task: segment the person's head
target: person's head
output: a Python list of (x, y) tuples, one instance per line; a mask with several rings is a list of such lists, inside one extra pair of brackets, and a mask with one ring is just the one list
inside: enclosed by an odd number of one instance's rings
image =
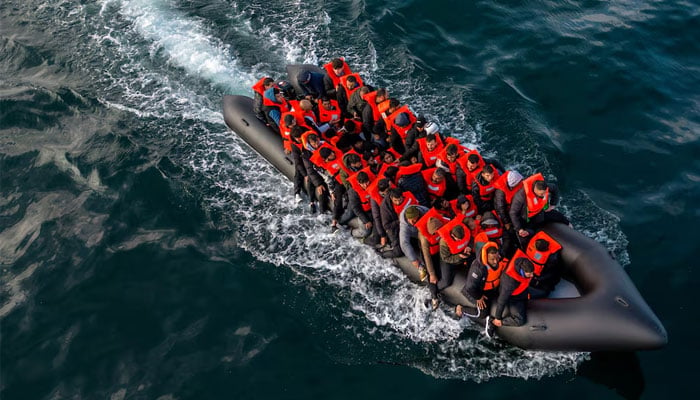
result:
[(311, 147), (315, 149), (319, 147), (320, 145), (320, 140), (317, 134), (313, 133), (307, 136), (307, 142)]
[(400, 107), (400, 103), (398, 99), (394, 98), (390, 98), (389, 101), (389, 106), (388, 113), (392, 113), (393, 112)]
[(517, 171), (513, 170), (509, 172), (507, 178), (507, 183), (508, 187), (512, 189), (520, 183), (523, 179), (522, 175)]
[(536, 250), (541, 252), (545, 252), (549, 250), (550, 245), (548, 241), (544, 239), (537, 239), (535, 242), (535, 248)]
[(453, 163), (457, 160), (458, 156), (459, 153), (458, 148), (454, 143), (452, 143), (446, 146), (446, 155), (447, 161)]
[(465, 231), (462, 225), (456, 225), (451, 229), (450, 234), (451, 238), (456, 241), (461, 240), (465, 237)]
[(359, 85), (359, 83), (354, 75), (350, 75), (346, 80), (346, 85), (349, 89), (353, 89)]
[(468, 169), (470, 173), (477, 169), (481, 160), (479, 156), (479, 155), (472, 153), (467, 158), (467, 169)]
[(388, 179), (392, 181), (394, 181), (398, 172), (398, 167), (393, 165), (388, 167), (387, 168), (384, 173), (384, 176)]
[(333, 72), (338, 76), (342, 76), (344, 71), (344, 61), (339, 58), (335, 58), (331, 60), (331, 64)]
[(352, 153), (347, 153), (343, 158), (344, 164), (350, 169), (354, 171), (359, 171), (362, 167), (362, 161), (359, 155)]
[(263, 85), (264, 89), (267, 89), (273, 86), (274, 85), (274, 81), (272, 78), (268, 77), (266, 77), (263, 81)]
[(328, 96), (323, 96), (321, 99), (321, 104), (325, 110), (330, 110), (332, 106), (330, 98), (326, 97)]
[(459, 210), (463, 213), (467, 212), (471, 206), (471, 203), (468, 197), (464, 195), (459, 195), (457, 199), (457, 206)]
[(532, 278), (534, 275), (534, 266), (530, 260), (524, 257), (521, 257), (515, 261), (515, 268), (518, 273), (522, 276), (526, 278)]
[(363, 171), (359, 171), (357, 175), (357, 183), (364, 189), (365, 189), (369, 186), (370, 182), (370, 181), (369, 177), (367, 173)]
[(297, 143), (301, 143), (301, 137), (305, 131), (305, 127), (304, 129), (303, 127), (298, 125), (294, 125), (291, 129), (290, 132), (290, 136), (293, 142)]
[(431, 182), (437, 184), (442, 183), (445, 179), (445, 171), (441, 168), (436, 168), (431, 176)]
[(428, 134), (425, 139), (426, 141), (426, 147), (428, 151), (433, 151), (437, 148), (438, 144), (437, 142), (437, 138), (435, 134)]
[(279, 89), (275, 87), (272, 88), (276, 102), (281, 103), (284, 101), (284, 93)]
[(545, 195), (547, 190), (547, 186), (544, 180), (538, 180), (533, 183), (533, 191), (536, 196), (542, 199)]
[(311, 78), (311, 72), (309, 71), (300, 71), (297, 76), (297, 79), (300, 84), (306, 84), (310, 82)]
[(491, 164), (484, 166), (481, 173), (482, 178), (488, 183), (492, 182), (493, 179), (495, 174), (494, 169)]
[(304, 100), (299, 101), (300, 108), (305, 111), (312, 111), (313, 109), (313, 105), (310, 100), (306, 99), (302, 99)]
[(400, 205), (404, 200), (403, 192), (400, 189), (396, 188), (392, 188), (388, 190), (388, 195), (393, 204), (398, 205)]
[(360, 95), (364, 96), (365, 95), (369, 93), (370, 93), (370, 88), (368, 86), (364, 86), (359, 89), (360, 93)]
[(377, 189), (381, 197), (386, 197), (391, 186), (388, 179), (382, 178), (377, 183)]
[(383, 163), (389, 164), (393, 164), (396, 160), (394, 154), (388, 151), (382, 151), (380, 154), (381, 159)]
[(500, 260), (500, 255), (497, 246), (490, 246), (486, 251), (486, 259), (488, 266), (489, 266), (494, 269), (497, 268), (498, 264)]
[(322, 148), (318, 150), (320, 156), (323, 160), (327, 162), (332, 161), (336, 159), (336, 155), (335, 154), (330, 148), (326, 147), (322, 147)]
[(377, 94), (375, 100), (376, 103), (378, 104), (386, 100), (388, 96), (388, 91), (384, 88), (381, 88), (377, 89)]
[(435, 197), (431, 202), (431, 206), (437, 210), (440, 211), (445, 211), (450, 210), (450, 202), (446, 199), (443, 197)]
[(419, 131), (423, 131), (427, 122), (426, 118), (423, 116), (419, 116), (416, 121), (414, 125), (417, 130)]
[(419, 210), (418, 207), (414, 206), (410, 206), (406, 208), (405, 214), (404, 214), (407, 222), (411, 225), (415, 225), (415, 223), (419, 220), (421, 215)]
[(290, 129), (296, 126), (296, 120), (294, 116), (290, 114), (286, 114), (283, 120), (285, 126)]

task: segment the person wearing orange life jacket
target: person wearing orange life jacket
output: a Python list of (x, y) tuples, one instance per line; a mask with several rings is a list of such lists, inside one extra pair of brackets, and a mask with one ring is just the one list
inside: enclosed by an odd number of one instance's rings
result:
[[(521, 326), (525, 324), (526, 320), (526, 308), (528, 297), (528, 288), (530, 281), (534, 275), (534, 267), (532, 263), (522, 251), (518, 250), (508, 264), (505, 270), (501, 275), (500, 279), (498, 299), (496, 300), (494, 312), (486, 319), (486, 334), (491, 338), (493, 326)], [(509, 314), (504, 314), (507, 308)]]
[[(334, 233), (338, 229), (337, 225), (339, 221), (343, 225), (347, 223), (352, 217), (343, 218), (343, 201), (347, 192), (352, 187), (348, 180), (349, 176), (358, 172), (363, 168), (362, 160), (358, 154), (354, 153), (347, 153), (341, 156), (342, 153), (336, 149), (332, 149), (333, 154), (327, 153), (330, 157), (325, 166), (334, 177), (335, 181), (339, 184), (329, 185), (330, 193), (332, 204), (332, 217), (331, 228)], [(328, 161), (334, 161), (335, 159), (338, 162), (335, 168), (328, 168)]]
[(415, 118), (410, 111), (400, 111), (404, 106), (393, 113), (386, 119), (389, 121), (387, 129), (387, 141), (391, 149), (400, 154), (404, 154), (406, 150), (403, 139), (406, 133), (415, 121)]
[(473, 246), (472, 241), (472, 237), (469, 229), (464, 223), (463, 218), (457, 217), (446, 224), (437, 231), (440, 237), (439, 245), (440, 263), (440, 279), (437, 284), (438, 289), (442, 290), (448, 286), (453, 282), (454, 276), (458, 269), (466, 268), (474, 257), (472, 251)]
[(341, 77), (351, 74), (353, 72), (343, 58), (334, 58), (330, 61), (322, 66), (326, 73), (324, 81), (326, 89), (326, 94), (335, 99), (337, 99), (337, 89), (340, 84)]
[(263, 122), (267, 122), (263, 108), (263, 98), (265, 90), (266, 90), (274, 86), (274, 80), (269, 77), (263, 77), (257, 82), (252, 87), (254, 94), (253, 110), (257, 118)]
[(475, 177), (472, 187), (472, 195), (480, 213), (493, 210), (493, 195), (495, 190), (494, 183), (500, 176), (500, 172), (491, 164), (486, 164)]
[(308, 131), (301, 135), (302, 146), (301, 153), (302, 160), (307, 173), (306, 179), (307, 189), (310, 199), (309, 207), (311, 212), (315, 213), (317, 209), (317, 204), (320, 204), (321, 212), (325, 212), (329, 209), (328, 204), (328, 188), (325, 177), (327, 171), (315, 163), (312, 159), (324, 161), (321, 156), (315, 156), (316, 152), (320, 150), (322, 143), (316, 133), (312, 131)]
[[(471, 264), (467, 276), (467, 280), (461, 291), (468, 301), (466, 306), (480, 310), (476, 315), (485, 315), (481, 312), (487, 309), (489, 304), (497, 298), (501, 274), (507, 265), (507, 261), (503, 261), (499, 246), (496, 242), (490, 241), (485, 233), (481, 233), (475, 237), (474, 243), (476, 258)], [(462, 308), (459, 304), (454, 311), (460, 317), (462, 313)]]
[[(419, 139), (417, 141), (420, 150), (418, 154), (418, 161), (423, 164), (427, 168), (432, 168), (436, 163), (438, 157), (444, 147), (443, 141), (440, 136), (433, 133), (428, 133), (425, 138)], [(429, 123), (428, 124), (425, 132), (429, 132), (431, 127), (436, 125)]]
[(382, 255), (386, 257), (397, 257), (402, 254), (399, 237), (399, 231), (400, 225), (399, 216), (404, 209), (411, 205), (417, 205), (418, 203), (412, 193), (408, 191), (403, 191), (399, 188), (395, 187), (390, 189), (380, 205), (380, 212), (382, 223), (388, 239), (389, 247)]
[(449, 173), (444, 168), (434, 167), (423, 170), (422, 173), (428, 193), (433, 200), (436, 197), (443, 197), (449, 200), (453, 200), (459, 195), (456, 184), (452, 179)]
[(270, 87), (264, 91), (263, 98), (263, 105), (262, 109), (265, 115), (268, 126), (276, 132), (280, 133), (279, 127), (282, 114), (290, 111), (290, 106), (280, 89), (274, 87)]
[(447, 137), (444, 142), (445, 146), (442, 152), (438, 155), (438, 159), (436, 161), (436, 166), (443, 169), (450, 174), (452, 181), (456, 182), (457, 177), (458, 159), (464, 155), (464, 148), (456, 138)]
[(363, 107), (361, 114), (361, 118), (363, 122), (363, 132), (366, 138), (370, 138), (374, 131), (374, 126), (380, 121), (382, 121), (383, 116), (379, 109), (380, 104), (387, 102), (388, 105), (388, 91), (384, 88), (380, 88), (375, 91), (368, 93), (362, 97), (366, 102)]
[(337, 88), (336, 97), (343, 113), (346, 118), (355, 118), (360, 116), (361, 109), (355, 110), (356, 105), (357, 102), (362, 100), (358, 93), (363, 84), (361, 77), (357, 74), (352, 74), (341, 77), (339, 86)]
[(428, 277), (428, 287), (431, 293), (432, 308), (436, 309), (439, 304), (437, 284), (441, 278), (439, 265), (440, 261), (439, 250), (440, 237), (438, 231), (446, 223), (451, 219), (445, 217), (435, 209), (431, 208), (417, 220), (414, 224), (418, 231), (418, 238), (420, 245), (422, 257)]
[(438, 197), (433, 199), (431, 203), (431, 208), (435, 209), (439, 213), (446, 218), (450, 220), (454, 219), (458, 215), (454, 211), (451, 204), (448, 200), (443, 197)]
[(478, 221), (483, 217), (478, 213), (475, 204), (471, 195), (465, 195), (461, 194), (454, 200), (450, 202), (454, 210), (457, 215), (461, 215), (472, 218)]
[(289, 144), (290, 142), (290, 153), (294, 166), (295, 173), (293, 179), (293, 191), (296, 203), (300, 203), (302, 200), (301, 194), (303, 190), (308, 195), (311, 193), (306, 192), (306, 186), (305, 182), (308, 174), (304, 165), (302, 157), (302, 148), (301, 137), (304, 132), (303, 128), (299, 126), (294, 126), (291, 130)]
[(379, 238), (379, 243), (376, 244), (379, 249), (384, 248), (388, 242), (388, 237), (383, 225), (380, 208), (380, 206), (387, 195), (392, 184), (385, 178), (376, 178), (369, 186), (367, 190), (371, 197), (370, 201), (373, 221), (373, 234), (375, 238)]
[(318, 105), (318, 123), (323, 124), (328, 124), (335, 129), (339, 129), (340, 125), (343, 122), (342, 113), (337, 100), (333, 100), (328, 97), (322, 97)]
[(414, 163), (418, 163), (418, 154), (420, 150), (417, 140), (423, 138), (428, 134), (425, 131), (425, 126), (428, 122), (424, 116), (418, 116), (415, 122), (407, 132), (404, 142), (405, 151), (401, 157), (401, 161), (405, 160)]
[[(370, 86), (359, 83), (357, 88), (353, 86), (353, 90), (346, 89), (347, 93), (351, 93), (348, 98), (346, 109), (348, 118), (353, 118), (362, 121), (362, 114), (367, 101), (365, 99), (368, 94), (375, 90)], [(357, 81), (357, 78), (348, 77), (347, 81), (349, 85), (353, 81)]]
[(560, 256), (561, 245), (544, 231), (540, 231), (533, 235), (527, 246), (526, 251), (528, 258), (532, 261), (535, 268), (535, 275), (530, 282), (529, 291), (532, 299), (547, 297), (551, 293), (561, 278), (563, 267)]
[(457, 177), (457, 183), (461, 193), (464, 194), (472, 194), (472, 186), (476, 175), (486, 164), (485, 162), (477, 150), (471, 150), (466, 155), (459, 158), (458, 163), (459, 168), (458, 168), (456, 173)]
[(398, 187), (412, 193), (420, 204), (427, 207), (430, 206), (430, 201), (421, 172), (422, 166), (421, 164), (409, 164), (406, 162), (400, 162), (398, 167), (391, 166), (386, 169), (384, 175), (388, 178)]
[(569, 220), (562, 214), (554, 208), (558, 201), (558, 190), (555, 184), (546, 183), (541, 173), (537, 173), (523, 180), (523, 187), (516, 192), (513, 196), (509, 214), (515, 233), (517, 233), (522, 248), (525, 248), (530, 237), (539, 227), (548, 222), (553, 222), (569, 224)]
[(351, 231), (352, 236), (358, 238), (365, 238), (369, 236), (372, 231), (373, 223), (371, 212), (371, 195), (368, 189), (372, 178), (366, 171), (362, 170), (350, 176), (347, 180), (350, 186), (347, 192), (348, 202), (347, 208), (338, 222), (343, 225), (347, 224), (352, 219), (356, 217), (360, 219), (362, 225)]
[(482, 218), (479, 222), (479, 231), (484, 233), (488, 236), (489, 240), (497, 242), (501, 246), (502, 254), (504, 257), (509, 259), (513, 254), (517, 247), (517, 242), (513, 237), (503, 230), (502, 225), (497, 216), (491, 212), (487, 212), (482, 215)]

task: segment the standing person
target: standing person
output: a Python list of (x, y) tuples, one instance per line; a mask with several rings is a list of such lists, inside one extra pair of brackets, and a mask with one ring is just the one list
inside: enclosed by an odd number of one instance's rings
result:
[(411, 205), (417, 205), (418, 203), (414, 196), (408, 191), (403, 192), (398, 188), (390, 188), (388, 194), (384, 198), (380, 207), (381, 220), (389, 242), (390, 247), (387, 251), (383, 253), (383, 257), (399, 257), (402, 253), (399, 238), (399, 226), (400, 228), (399, 216), (405, 208)]
[[(289, 149), (294, 166), (293, 189), (296, 204), (302, 202), (301, 194), (303, 189), (305, 191), (305, 185), (304, 183), (307, 178), (308, 174), (302, 158), (302, 146), (301, 137), (305, 130), (300, 126), (294, 126), (291, 131), (290, 137), (291, 139)], [(311, 192), (306, 194), (311, 197)]]
[[(534, 267), (532, 263), (522, 251), (518, 250), (509, 263), (500, 279), (498, 300), (496, 302), (495, 310), (493, 314), (487, 317), (485, 332), (487, 336), (491, 337), (493, 327), (510, 326), (521, 326), (525, 324), (526, 320), (526, 308), (528, 297), (528, 288), (530, 281), (534, 275)], [(505, 318), (504, 315), (507, 308), (509, 313)]]

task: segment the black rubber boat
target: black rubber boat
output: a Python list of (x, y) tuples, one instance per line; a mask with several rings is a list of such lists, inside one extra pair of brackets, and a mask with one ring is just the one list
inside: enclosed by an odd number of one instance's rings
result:
[[(620, 264), (616, 262), (602, 245), (565, 225), (551, 224), (543, 229), (562, 245), (562, 258), (567, 279), (563, 279), (549, 298), (529, 301), (526, 324), (519, 327), (502, 327), (497, 329), (498, 337), (516, 346), (526, 349), (554, 351), (628, 351), (658, 349), (667, 343), (667, 334), (662, 324), (644, 300)], [(244, 96), (225, 96), (223, 100), (224, 119), (228, 127), (266, 160), (291, 180), (294, 172), (292, 159), (283, 153), (282, 138), (254, 116), (252, 98)], [(455, 275), (454, 283), (443, 291), (443, 299), (450, 304), (469, 304), (459, 291), (466, 281), (466, 270)], [(413, 282), (419, 282), (418, 272), (404, 256), (393, 260)], [(288, 68), (289, 76), (295, 77), (294, 71)], [(483, 319), (474, 320), (483, 324)]]

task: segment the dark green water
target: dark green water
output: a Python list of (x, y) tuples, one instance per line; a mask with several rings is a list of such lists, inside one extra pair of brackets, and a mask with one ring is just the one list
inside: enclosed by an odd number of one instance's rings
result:
[[(113, 399), (504, 398), (525, 395), (575, 399), (692, 397), (698, 370), (697, 264), (700, 187), (700, 6), (691, 2), (514, 2), (402, 1), (281, 2), (104, 0), (43, 2), (6, 0), (0, 3), (0, 392), (2, 399), (107, 398)], [(528, 352), (484, 340), (466, 321), (453, 321), (446, 309), (431, 314), (420, 306), (429, 295), (363, 247), (326, 233), (327, 220), (306, 215), (291, 202), (291, 185), (225, 129), (220, 108), (223, 94), (250, 94), (250, 85), (261, 75), (281, 76), (285, 63), (320, 63), (340, 54), (373, 83), (385, 86), (418, 111), (441, 123), (450, 133), (525, 173), (541, 171), (561, 184), (564, 208), (578, 229), (601, 242), (616, 255), (669, 332), (669, 345), (662, 350), (632, 354), (576, 354)]]

